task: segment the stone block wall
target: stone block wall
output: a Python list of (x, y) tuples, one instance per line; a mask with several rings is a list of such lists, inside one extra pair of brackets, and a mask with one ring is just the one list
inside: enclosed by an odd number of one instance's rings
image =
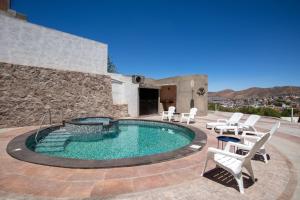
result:
[(52, 112), (52, 118), (53, 122), (60, 122), (62, 117), (66, 119), (77, 117), (102, 115), (100, 116), (123, 117), (128, 115), (127, 105), (113, 105), (112, 96), (111, 78), (106, 75), (82, 73), (81, 72), (67, 71), (28, 66), (16, 65), (14, 64), (0, 63), (0, 127), (17, 127), (31, 125), (38, 125), (45, 112), (45, 108), (50, 107)]

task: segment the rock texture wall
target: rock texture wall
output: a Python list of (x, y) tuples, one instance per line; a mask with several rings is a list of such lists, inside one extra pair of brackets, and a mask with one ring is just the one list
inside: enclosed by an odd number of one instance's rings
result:
[(66, 71), (19, 65), (0, 63), (0, 127), (17, 127), (29, 125), (38, 125), (45, 111), (45, 107), (50, 107), (52, 111), (52, 118), (54, 122), (61, 122), (61, 111), (63, 114), (63, 118), (66, 119), (74, 117), (99, 115), (103, 116), (122, 117), (127, 116), (127, 105), (113, 105), (112, 97), (111, 78), (106, 75), (92, 74), (69, 71)]

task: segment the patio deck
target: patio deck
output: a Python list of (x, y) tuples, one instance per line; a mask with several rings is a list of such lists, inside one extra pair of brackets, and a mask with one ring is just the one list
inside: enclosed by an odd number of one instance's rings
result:
[[(209, 130), (205, 129), (205, 123), (220, 118), (228, 117), (230, 113), (219, 113), (211, 113), (207, 116), (197, 118), (197, 122), (191, 125), (199, 128), (207, 133), (208, 139), (207, 144), (202, 151), (183, 158), (150, 165), (105, 169), (73, 169), (43, 166), (20, 161), (9, 156), (6, 152), (6, 146), (11, 139), (20, 134), (38, 128), (36, 127), (26, 127), (0, 130), (0, 199), (84, 199), (91, 198), (98, 199), (102, 198), (113, 199), (219, 199), (300, 199), (300, 190), (298, 180), (300, 176), (300, 125), (291, 123), (283, 122), (281, 127), (267, 146), (267, 150), (271, 158), (268, 164), (257, 160), (253, 161), (254, 174), (257, 180), (253, 185), (248, 176), (244, 175), (245, 194), (241, 195), (238, 190), (236, 182), (226, 172), (219, 169), (215, 169), (213, 163), (209, 164), (208, 169), (214, 169), (202, 177), (200, 176), (204, 163), (207, 147), (212, 146), (217, 147), (216, 134)], [(257, 129), (262, 130), (270, 129), (275, 119), (263, 118), (258, 122)], [(159, 119), (159, 116), (148, 116), (147, 119)]]

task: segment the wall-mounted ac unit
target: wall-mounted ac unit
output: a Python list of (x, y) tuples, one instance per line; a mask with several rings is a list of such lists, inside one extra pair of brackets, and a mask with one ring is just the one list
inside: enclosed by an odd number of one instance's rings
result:
[(145, 76), (144, 78), (144, 76), (136, 75), (132, 75), (132, 82), (136, 84), (140, 84), (144, 83)]

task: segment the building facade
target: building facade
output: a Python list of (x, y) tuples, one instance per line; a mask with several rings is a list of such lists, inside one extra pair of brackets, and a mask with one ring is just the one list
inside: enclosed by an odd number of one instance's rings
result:
[(25, 17), (21, 18), (12, 11), (8, 9), (6, 4), (1, 6), (6, 9), (0, 11), (0, 97), (0, 127), (26, 126), (39, 124), (46, 112), (50, 107), (53, 122), (59, 122), (64, 119), (87, 116), (135, 117), (146, 114), (157, 114), (171, 105), (175, 105), (178, 112), (188, 112), (190, 107), (197, 107), (200, 115), (205, 115), (207, 111), (207, 75), (198, 75), (168, 78), (159, 80), (143, 78), (137, 81), (131, 76), (107, 73), (108, 45), (103, 43), (87, 39), (27, 22)]

